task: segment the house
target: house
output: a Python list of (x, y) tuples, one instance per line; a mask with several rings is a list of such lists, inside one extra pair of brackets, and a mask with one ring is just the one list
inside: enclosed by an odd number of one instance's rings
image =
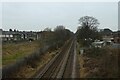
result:
[(111, 36), (103, 36), (102, 40), (103, 38), (103, 41), (107, 42), (111, 42), (115, 39)]
[(102, 30), (100, 30), (101, 35), (104, 36), (111, 36), (113, 33), (113, 31), (107, 28), (106, 28)]
[(2, 29), (0, 29), (0, 44), (2, 40)]
[(105, 46), (105, 42), (103, 41), (96, 41), (98, 42), (94, 42), (93, 41), (92, 46), (101, 48), (101, 47)]
[(31, 32), (33, 31), (27, 32), (24, 31), (20, 33), (22, 34), (21, 38), (24, 40), (38, 40), (38, 36), (37, 38), (38, 35), (37, 32)]
[(39, 35), (39, 32), (25, 31), (3, 31), (2, 29), (0, 30), (2, 34), (0, 36), (2, 39), (2, 41), (19, 41), (28, 40), (26, 41), (30, 40), (28, 41), (37, 40), (41, 37), (37, 37), (41, 35), (40, 33)]
[(115, 31), (117, 32), (113, 32), (113, 33), (114, 41), (113, 39), (114, 43), (120, 43), (120, 31)]
[(9, 31), (2, 31), (2, 40), (5, 41), (16, 41), (21, 40), (21, 34), (19, 32)]

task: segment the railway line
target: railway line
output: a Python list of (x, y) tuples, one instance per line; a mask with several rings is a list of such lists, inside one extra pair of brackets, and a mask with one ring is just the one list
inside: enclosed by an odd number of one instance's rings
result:
[(51, 80), (58, 78), (62, 79), (65, 78), (79, 78), (79, 64), (77, 63), (76, 48), (76, 43), (75, 39), (70, 39), (62, 48), (60, 52), (58, 52), (56, 56), (40, 71), (34, 78), (42, 79), (46, 78), (53, 79)]

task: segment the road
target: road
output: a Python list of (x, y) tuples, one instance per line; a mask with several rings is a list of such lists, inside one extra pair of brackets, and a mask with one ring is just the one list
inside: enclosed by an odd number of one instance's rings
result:
[(59, 53), (57, 53), (57, 55), (43, 68), (34, 78), (42, 79), (46, 78), (53, 79), (51, 80), (58, 78), (62, 79), (67, 78), (79, 78), (79, 72), (80, 74), (79, 69), (79, 63), (76, 61), (78, 61), (76, 51), (76, 40), (74, 39), (69, 40), (65, 45), (64, 45)]

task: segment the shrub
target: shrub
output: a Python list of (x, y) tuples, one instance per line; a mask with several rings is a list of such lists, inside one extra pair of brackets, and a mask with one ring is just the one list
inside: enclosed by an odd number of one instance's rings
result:
[(93, 47), (91, 48), (90, 48), (85, 51), (87, 56), (95, 57), (100, 56), (101, 56), (101, 55), (106, 53), (106, 49), (103, 48)]

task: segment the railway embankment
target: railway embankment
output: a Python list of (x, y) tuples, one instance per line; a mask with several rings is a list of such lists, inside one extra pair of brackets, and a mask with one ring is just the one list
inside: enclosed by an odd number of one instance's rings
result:
[(80, 52), (80, 46), (77, 50), (79, 58), (80, 68), (80, 77), (83, 78), (118, 78), (119, 76), (119, 67), (118, 60), (119, 62), (118, 56), (119, 58), (120, 52), (119, 54), (120, 50), (118, 49), (114, 49), (109, 47), (97, 48), (93, 48), (87, 49), (83, 51)]

